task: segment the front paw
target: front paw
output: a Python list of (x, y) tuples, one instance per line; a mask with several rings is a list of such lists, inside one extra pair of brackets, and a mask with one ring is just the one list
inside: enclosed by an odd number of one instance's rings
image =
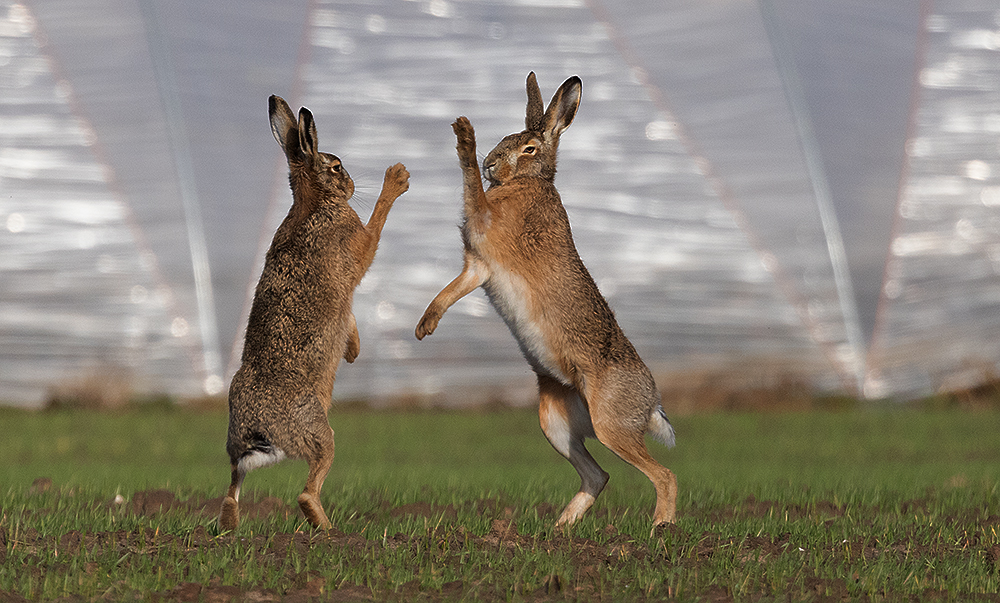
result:
[(462, 162), (476, 164), (476, 145), (474, 129), (467, 117), (461, 115), (452, 125), (457, 138), (457, 148), (459, 157)]
[(384, 178), (383, 189), (383, 195), (393, 199), (397, 198), (408, 190), (410, 174), (402, 163), (398, 163), (386, 169)]
[(360, 351), (360, 344), (359, 340), (353, 339), (349, 339), (347, 347), (345, 351), (344, 358), (348, 363), (352, 363), (356, 360), (359, 355)]
[(415, 330), (416, 339), (421, 340), (428, 335), (432, 334), (435, 330), (440, 319), (440, 316), (429, 311), (424, 314)]

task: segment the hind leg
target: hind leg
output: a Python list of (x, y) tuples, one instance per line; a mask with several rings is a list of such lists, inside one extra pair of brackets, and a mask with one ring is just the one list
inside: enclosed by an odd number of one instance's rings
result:
[(222, 506), (218, 520), (220, 529), (224, 531), (235, 529), (239, 523), (239, 510), (238, 503), (241, 487), (247, 472), (238, 464), (234, 463), (232, 466), (232, 479), (226, 496), (223, 500)]
[(603, 471), (584, 446), (584, 438), (594, 435), (589, 416), (576, 390), (547, 377), (539, 376), (539, 415), (541, 427), (552, 446), (572, 463), (581, 478), (581, 489), (572, 499), (556, 522), (556, 526), (570, 525), (577, 521), (592, 505), (610, 477)]
[(647, 450), (644, 437), (649, 421), (648, 416), (632, 416), (615, 412), (620, 408), (630, 408), (629, 402), (611, 392), (598, 392), (595, 396), (589, 398), (591, 416), (595, 434), (599, 441), (621, 458), (643, 472), (653, 484), (657, 495), (654, 517), (654, 526), (666, 523), (673, 523), (675, 519), (677, 491), (677, 481), (674, 474), (655, 460)]
[(315, 435), (317, 441), (312, 457), (308, 459), (309, 470), (304, 491), (299, 495), (297, 500), (300, 507), (309, 523), (315, 527), (323, 529), (330, 529), (332, 525), (322, 507), (320, 497), (320, 493), (326, 477), (332, 465), (334, 457), (334, 432), (326, 422), (325, 417), (319, 433)]
[(676, 514), (677, 484), (676, 476), (668, 469), (660, 464), (648, 453), (642, 434), (633, 432), (617, 432), (597, 429), (595, 424), (595, 429), (598, 439), (621, 458), (643, 472), (653, 484), (657, 495), (653, 519), (654, 526), (667, 523), (674, 523)]

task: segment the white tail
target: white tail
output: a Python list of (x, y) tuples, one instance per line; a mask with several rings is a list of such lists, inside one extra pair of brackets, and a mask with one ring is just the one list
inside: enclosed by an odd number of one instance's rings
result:
[(670, 448), (675, 447), (675, 432), (661, 405), (657, 405), (656, 409), (651, 415), (648, 429), (648, 433), (654, 437), (660, 443)]

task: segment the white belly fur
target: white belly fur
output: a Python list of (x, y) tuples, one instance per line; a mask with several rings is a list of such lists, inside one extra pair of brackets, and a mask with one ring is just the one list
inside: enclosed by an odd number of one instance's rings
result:
[(554, 353), (537, 316), (531, 310), (531, 292), (524, 279), (496, 264), (490, 264), (490, 277), (484, 286), (490, 301), (509, 327), (518, 342), (522, 352), (535, 371), (552, 377), (567, 385), (571, 383), (559, 366)]

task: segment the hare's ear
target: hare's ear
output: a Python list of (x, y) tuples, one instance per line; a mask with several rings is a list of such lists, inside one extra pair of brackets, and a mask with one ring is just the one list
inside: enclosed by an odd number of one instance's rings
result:
[(271, 127), (274, 138), (282, 148), (287, 157), (289, 153), (288, 143), (290, 139), (297, 138), (295, 117), (287, 104), (280, 96), (273, 95), (269, 97), (269, 114)]
[(527, 131), (538, 132), (542, 130), (543, 126), (544, 108), (541, 93), (534, 72), (530, 72), (527, 78), (526, 85), (528, 99), (526, 112), (525, 127)]
[(318, 154), (318, 135), (314, 119), (312, 114), (307, 108), (301, 107), (299, 114), (299, 122), (298, 127), (299, 143), (301, 151), (304, 155), (314, 157)]
[(542, 132), (547, 136), (557, 138), (572, 122), (580, 104), (582, 92), (582, 82), (578, 76), (572, 76), (563, 83), (553, 96), (544, 115)]

